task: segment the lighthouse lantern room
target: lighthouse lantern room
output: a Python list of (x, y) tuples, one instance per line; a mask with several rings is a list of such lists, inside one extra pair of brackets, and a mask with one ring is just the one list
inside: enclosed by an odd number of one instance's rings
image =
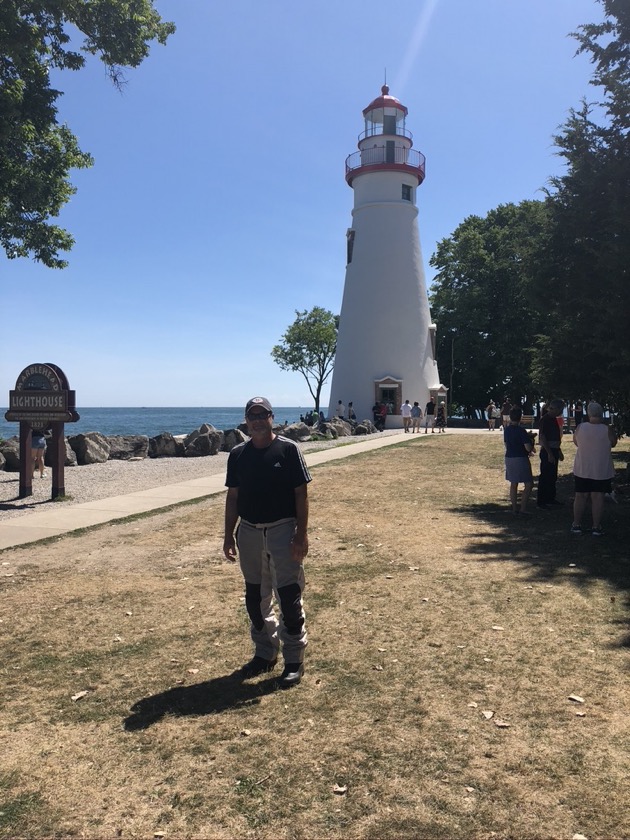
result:
[(413, 145), (412, 133), (406, 128), (407, 108), (390, 94), (385, 84), (379, 96), (363, 111), (365, 129), (358, 137), (358, 150), (346, 159), (346, 179), (354, 194), (352, 224), (347, 233), (347, 264), (330, 401), (331, 406), (352, 401), (358, 420), (372, 419), (373, 404), (383, 402), (390, 407), (386, 426), (393, 428), (403, 426), (399, 408), (405, 400), (418, 401), (423, 409), (430, 396), (436, 397), (440, 384), (435, 353), (435, 327), (430, 316), (417, 221), (416, 191), (425, 178), (425, 158)]

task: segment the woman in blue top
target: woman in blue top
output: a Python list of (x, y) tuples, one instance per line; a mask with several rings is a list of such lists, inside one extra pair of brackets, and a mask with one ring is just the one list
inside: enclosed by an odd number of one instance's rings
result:
[[(520, 426), (523, 411), (517, 407), (510, 411), (510, 424), (504, 428), (505, 460), (505, 479), (510, 482), (510, 498), (513, 514), (532, 515), (526, 509), (533, 485), (532, 471), (529, 456), (533, 449), (533, 444), (532, 440), (524, 428)], [(524, 487), (519, 511), (517, 503), (518, 483), (523, 483)]]

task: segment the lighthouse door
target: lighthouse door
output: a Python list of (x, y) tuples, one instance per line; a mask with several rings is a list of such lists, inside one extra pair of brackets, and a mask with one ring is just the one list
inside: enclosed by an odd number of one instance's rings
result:
[(386, 141), (386, 163), (395, 163), (395, 141)]

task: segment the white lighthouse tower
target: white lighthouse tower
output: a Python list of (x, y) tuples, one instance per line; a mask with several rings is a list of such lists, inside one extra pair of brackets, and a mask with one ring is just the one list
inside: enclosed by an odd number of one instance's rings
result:
[(359, 137), (358, 150), (346, 159), (346, 180), (355, 193), (351, 227), (347, 232), (347, 265), (330, 402), (331, 414), (340, 399), (346, 405), (352, 400), (357, 419), (371, 418), (374, 402), (384, 402), (394, 408), (386, 421), (389, 428), (401, 426), (400, 407), (405, 400), (418, 401), (423, 411), (430, 395), (443, 402), (447, 392), (440, 384), (435, 354), (435, 328), (430, 316), (417, 222), (416, 194), (425, 177), (425, 157), (413, 148), (412, 133), (406, 129), (407, 108), (389, 94), (389, 88), (384, 84), (379, 95), (363, 112), (366, 127)]

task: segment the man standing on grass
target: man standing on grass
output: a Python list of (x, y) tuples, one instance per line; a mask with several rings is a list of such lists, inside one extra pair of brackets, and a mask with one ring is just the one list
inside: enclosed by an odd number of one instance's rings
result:
[[(311, 478), (299, 448), (294, 442), (273, 432), (273, 410), (267, 398), (254, 397), (246, 404), (245, 417), (250, 440), (235, 447), (230, 453), (227, 463), (224, 553), (228, 560), (235, 562), (237, 545), (241, 569), (245, 582), (245, 602), (250, 621), (250, 630), (255, 649), (253, 659), (240, 670), (244, 680), (270, 671), (275, 667), (281, 640), (285, 665), (279, 683), (286, 688), (299, 684), (304, 672), (304, 653), (307, 642), (302, 596), (305, 581), (303, 563), (308, 551), (308, 507), (307, 486)], [(274, 592), (281, 611), (281, 623), (277, 619), (272, 604)]]
[(404, 432), (408, 433), (410, 428), (412, 412), (412, 408), (408, 399), (407, 399), (401, 408), (401, 413), (403, 421)]
[(547, 412), (541, 417), (539, 431), (540, 459), (540, 473), (538, 482), (537, 503), (538, 508), (545, 509), (549, 507), (563, 506), (561, 502), (556, 499), (556, 486), (559, 461), (564, 460), (564, 456), (561, 449), (561, 432), (557, 420), (564, 410), (564, 402), (559, 399), (554, 399), (549, 404)]
[(418, 401), (415, 401), (413, 406), (411, 410), (412, 426), (412, 433), (419, 432), (419, 427), (422, 416), (422, 410), (420, 409)]

